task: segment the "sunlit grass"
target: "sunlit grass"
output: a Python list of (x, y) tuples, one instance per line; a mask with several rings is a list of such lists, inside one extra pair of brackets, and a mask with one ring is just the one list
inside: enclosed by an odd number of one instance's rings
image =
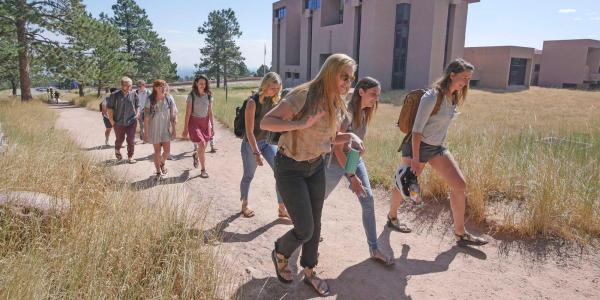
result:
[(39, 102), (1, 101), (0, 106), (0, 123), (11, 144), (8, 151), (0, 155), (0, 164), (3, 168), (0, 177), (1, 191), (29, 191), (47, 194), (70, 206), (67, 212), (45, 212), (40, 209), (9, 205), (0, 207), (0, 297), (9, 299), (84, 298), (156, 298), (211, 299), (217, 297), (217, 287), (223, 276), (215, 248), (205, 245), (199, 230), (190, 230), (201, 225), (202, 215), (183, 207), (180, 200), (184, 197), (180, 192), (163, 190), (153, 192), (151, 197), (145, 197), (131, 189), (127, 184), (117, 181), (109, 169), (82, 152), (65, 131), (54, 129), (55, 115), (46, 105)]

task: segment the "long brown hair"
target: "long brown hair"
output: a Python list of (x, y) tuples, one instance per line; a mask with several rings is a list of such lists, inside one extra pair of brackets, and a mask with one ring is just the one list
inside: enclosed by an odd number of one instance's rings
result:
[(152, 92), (150, 96), (151, 106), (152, 106), (156, 105), (157, 99), (157, 88), (166, 86), (166, 82), (167, 81), (158, 79), (153, 81), (153, 87)]
[(164, 87), (166, 86), (166, 82), (167, 81), (158, 79), (159, 80), (154, 80), (153, 83), (152, 88), (153, 86), (152, 92), (149, 98), (150, 100), (150, 113), (153, 117), (156, 109), (157, 99), (158, 94), (157, 89), (160, 87)]
[[(361, 108), (362, 97), (360, 95), (360, 90), (363, 90), (365, 92), (369, 89), (376, 87), (380, 87), (380, 83), (375, 79), (371, 77), (364, 77), (358, 81), (354, 89), (351, 100), (348, 104), (349, 112), (353, 117), (353, 123), (356, 124), (356, 127), (361, 127), (363, 124), (363, 120), (367, 125), (370, 121), (378, 105), (378, 102), (375, 102), (375, 106), (362, 109)], [(363, 110), (364, 112), (364, 121), (362, 115)]]
[[(447, 65), (443, 76), (437, 80), (432, 84), (432, 88), (436, 90), (438, 94), (438, 97), (446, 96), (449, 92), (452, 81), (451, 76), (452, 73), (456, 74), (461, 73), (465, 71), (474, 71), (474, 66), (470, 63), (459, 57)], [(460, 91), (456, 91), (451, 95), (451, 101), (453, 105), (461, 105), (465, 100), (467, 96), (469, 88), (468, 82)]]
[(197, 75), (194, 80), (192, 88), (192, 92), (199, 96), (200, 96), (200, 92), (198, 89), (197, 84), (199, 80), (204, 80), (205, 82), (205, 87), (204, 91), (208, 96), (209, 98), (212, 97), (212, 93), (210, 89), (209, 81), (208, 76), (200, 74), (202, 75)]
[(294, 95), (300, 93), (307, 93), (307, 98), (305, 104), (298, 114), (293, 119), (301, 119), (308, 115), (315, 115), (319, 108), (324, 108), (329, 120), (329, 125), (333, 137), (337, 130), (337, 110), (341, 109), (344, 114), (347, 113), (344, 101), (338, 90), (337, 81), (337, 77), (345, 66), (351, 66), (354, 70), (356, 67), (356, 62), (350, 56), (340, 53), (331, 55), (327, 58), (316, 77), (312, 80), (300, 85), (292, 90), (288, 95)]

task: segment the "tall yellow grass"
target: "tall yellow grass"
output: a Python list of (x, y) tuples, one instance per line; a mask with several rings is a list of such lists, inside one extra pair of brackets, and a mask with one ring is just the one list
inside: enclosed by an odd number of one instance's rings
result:
[(3, 191), (31, 191), (44, 193), (68, 202), (71, 208), (68, 213), (49, 215), (35, 209), (16, 209), (12, 207), (0, 207), (0, 297), (10, 299), (69, 298), (184, 298), (211, 299), (217, 297), (217, 286), (222, 279), (216, 249), (206, 245), (191, 227), (198, 224), (197, 217), (179, 206), (171, 193), (154, 194), (147, 200), (124, 184), (116, 181), (108, 169), (84, 154), (65, 132), (54, 129), (55, 115), (45, 105), (38, 102), (24, 104), (19, 101), (1, 101), (0, 106), (0, 122), (5, 133), (17, 147), (0, 155), (0, 186)]
[[(525, 236), (552, 235), (583, 241), (589, 237), (600, 237), (600, 109), (600, 93), (596, 92), (539, 88), (533, 87), (529, 90), (509, 93), (473, 90), (470, 96), (450, 130), (447, 143), (467, 179), (469, 213), (477, 220), (487, 222), (497, 230), (516, 233)], [(400, 155), (395, 151), (403, 135), (391, 125), (396, 121), (400, 108), (389, 104), (382, 104), (368, 134), (366, 159), (374, 182), (391, 187), (391, 175), (400, 159)], [(427, 171), (424, 178), (424, 188), (432, 196), (446, 199), (447, 189), (442, 179)], [(544, 142), (547, 137), (555, 137), (549, 142)]]

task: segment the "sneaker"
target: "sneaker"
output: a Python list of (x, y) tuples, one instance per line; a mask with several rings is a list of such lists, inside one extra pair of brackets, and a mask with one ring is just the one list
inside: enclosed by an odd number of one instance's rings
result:
[(108, 146), (109, 146), (109, 139), (107, 139), (109, 138), (105, 139), (105, 145)]
[(128, 163), (131, 164), (135, 164), (137, 162), (134, 158), (130, 157), (128, 159)]
[(121, 160), (122, 158), (122, 156), (120, 152), (119, 151), (115, 151), (115, 156), (117, 160)]

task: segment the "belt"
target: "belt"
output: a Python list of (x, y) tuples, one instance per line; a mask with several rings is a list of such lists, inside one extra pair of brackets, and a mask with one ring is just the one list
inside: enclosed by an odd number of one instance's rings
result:
[(297, 162), (305, 162), (310, 164), (315, 162), (324, 157), (322, 156), (324, 155), (320, 155), (312, 159), (300, 161), (298, 161), (286, 155), (281, 148), (278, 150), (278, 154), (286, 158), (291, 159)]

